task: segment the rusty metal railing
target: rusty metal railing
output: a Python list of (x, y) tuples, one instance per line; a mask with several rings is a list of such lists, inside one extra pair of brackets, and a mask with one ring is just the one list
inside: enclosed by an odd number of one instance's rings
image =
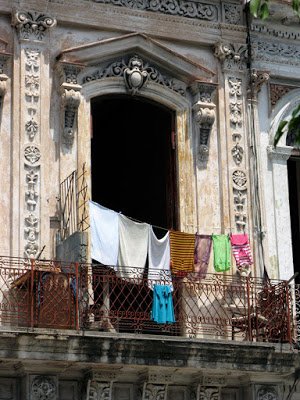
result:
[(0, 326), (41, 328), (98, 330), (118, 333), (125, 332), (179, 336), (193, 338), (279, 342), (291, 343), (294, 339), (291, 292), (291, 288), (286, 281), (277, 281), (265, 282), (261, 279), (251, 277), (243, 278), (221, 274), (208, 274), (204, 280), (194, 280), (192, 275), (184, 277), (172, 276), (171, 293), (174, 315), (174, 321), (170, 323), (153, 321), (153, 285), (170, 285), (170, 275), (160, 275), (159, 280), (148, 279), (148, 271), (131, 268), (122, 271), (122, 278), (114, 269), (104, 266), (78, 263), (68, 264), (55, 261), (33, 260), (0, 257)]
[(88, 211), (87, 204), (89, 199), (88, 196), (88, 189), (86, 177), (87, 173), (85, 165), (84, 163), (80, 171), (74, 170), (60, 185), (60, 204), (61, 226), (60, 232), (61, 240), (64, 240), (77, 231), (83, 232), (89, 228)]

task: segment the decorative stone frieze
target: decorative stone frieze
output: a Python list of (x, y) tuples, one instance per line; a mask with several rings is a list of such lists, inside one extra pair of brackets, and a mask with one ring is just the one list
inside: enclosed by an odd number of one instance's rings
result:
[(75, 64), (60, 63), (59, 67), (60, 71), (61, 86), (60, 87), (62, 99), (63, 120), (62, 137), (62, 142), (67, 146), (73, 145), (75, 134), (78, 109), (81, 99), (81, 92), (82, 86), (78, 82), (78, 73), (82, 70), (82, 66)]
[(123, 59), (120, 61), (116, 61), (103, 68), (103, 67), (98, 68), (92, 72), (84, 76), (82, 81), (84, 83), (109, 77), (119, 77), (124, 79), (124, 82), (129, 93), (134, 94), (140, 90), (150, 81), (161, 85), (166, 88), (170, 89), (184, 97), (186, 94), (186, 85), (182, 82), (176, 79), (165, 76), (154, 67), (144, 61), (137, 54), (127, 60)]
[(279, 84), (270, 83), (270, 102), (272, 107), (274, 107), (279, 100), (286, 94), (288, 93), (295, 88), (294, 86), (290, 86)]
[(271, 63), (283, 64), (296, 65), (296, 66), (300, 64), (300, 47), (279, 42), (270, 42), (257, 40), (253, 42), (252, 49), (254, 58)]
[(242, 24), (242, 8), (237, 4), (227, 3), (223, 3), (222, 6), (224, 18), (224, 22), (228, 24), (237, 25)]
[(56, 400), (57, 398), (57, 386), (56, 381), (53, 377), (47, 376), (35, 376), (31, 383), (30, 394), (30, 400)]
[(48, 29), (53, 27), (56, 25), (56, 21), (53, 17), (33, 11), (17, 11), (14, 16), (13, 23), (18, 31), (19, 33), (20, 39), (42, 41)]
[[(283, 25), (276, 25), (276, 27), (273, 23), (272, 26), (269, 26), (264, 23), (263, 24), (257, 23), (252, 23), (250, 26), (251, 31), (254, 32), (262, 33), (270, 36), (273, 38), (275, 37), (285, 39), (295, 40), (299, 40), (300, 38), (300, 34), (299, 32), (295, 30), (291, 30), (286, 28), (284, 29)], [(280, 26), (280, 28), (277, 27)]]
[(197, 82), (192, 85), (191, 89), (194, 96), (194, 102), (193, 108), (195, 121), (199, 130), (199, 161), (207, 161), (208, 157), (209, 151), (208, 143), (213, 124), (215, 120), (216, 116), (216, 111), (215, 113), (216, 106), (213, 101), (213, 95), (215, 91), (215, 85), (211, 84)]
[(214, 48), (214, 53), (217, 58), (222, 62), (222, 66), (224, 70), (238, 70), (242, 71), (246, 69), (246, 65), (248, 58), (248, 49), (246, 44), (232, 44), (219, 41)]

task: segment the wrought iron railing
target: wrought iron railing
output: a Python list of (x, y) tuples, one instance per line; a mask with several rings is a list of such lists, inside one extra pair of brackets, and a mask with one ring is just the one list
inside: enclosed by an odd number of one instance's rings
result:
[(0, 257), (0, 327), (39, 327), (43, 328), (99, 330), (113, 332), (126, 332), (181, 336), (193, 338), (279, 342), (292, 343), (294, 338), (291, 292), (291, 288), (286, 281), (277, 281), (265, 282), (261, 279), (252, 277), (244, 278), (220, 274), (211, 274), (201, 280), (195, 280), (192, 275), (184, 277), (172, 277), (172, 300), (175, 320), (171, 323), (160, 323), (152, 319), (153, 285), (170, 285), (170, 277), (161, 275), (158, 280), (148, 279), (148, 272), (129, 267), (119, 276), (118, 272), (109, 267), (87, 264), (70, 264), (43, 260), (39, 261)]
[(87, 205), (89, 198), (88, 199), (87, 173), (85, 165), (84, 163), (80, 171), (73, 171), (60, 185), (60, 204), (61, 226), (60, 232), (61, 240), (65, 240), (69, 236), (78, 231), (83, 232), (89, 228), (88, 211)]

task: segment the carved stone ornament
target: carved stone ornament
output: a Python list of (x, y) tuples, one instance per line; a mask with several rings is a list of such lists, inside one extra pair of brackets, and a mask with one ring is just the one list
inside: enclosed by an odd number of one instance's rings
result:
[(129, 61), (128, 66), (124, 71), (124, 78), (128, 89), (130, 93), (134, 94), (139, 90), (146, 84), (148, 77), (148, 72), (144, 69), (143, 65), (143, 61), (137, 56), (133, 56)]
[(87, 400), (112, 400), (112, 382), (99, 382), (92, 380), (93, 381), (89, 381), (88, 386)]
[(274, 107), (279, 100), (286, 94), (292, 90), (296, 88), (292, 86), (288, 86), (280, 84), (275, 84), (271, 83), (270, 86), (270, 98), (271, 106)]
[(232, 44), (226, 43), (219, 41), (221, 42), (216, 43), (214, 51), (215, 56), (222, 62), (224, 69), (233, 70), (244, 70), (246, 67), (246, 63), (248, 59), (248, 49), (246, 44)]
[(70, 146), (72, 145), (74, 140), (75, 134), (77, 115), (78, 109), (81, 99), (81, 92), (82, 86), (78, 84), (78, 75), (82, 68), (82, 66), (70, 64), (64, 63), (60, 64), (61, 86), (63, 117), (63, 124), (62, 141), (65, 145)]
[(258, 41), (254, 41), (252, 48), (253, 52), (253, 56), (257, 59), (267, 61), (271, 63), (287, 64), (292, 65), (300, 65), (300, 47), (298, 46), (290, 45), (273, 41), (274, 42)]
[(220, 398), (220, 388), (216, 387), (201, 387), (199, 393), (198, 399), (201, 400), (219, 400)]
[(193, 18), (205, 21), (216, 22), (220, 21), (220, 11), (218, 6), (211, 4), (203, 2), (190, 1), (182, 0), (170, 0), (167, 2), (163, 0), (147, 1), (149, 0), (86, 0), (91, 2), (110, 4), (122, 7), (126, 7), (131, 9), (146, 10), (167, 14), (181, 16), (189, 18)]
[(32, 11), (33, 12), (27, 11), (29, 12), (16, 12), (13, 22), (19, 32), (20, 38), (27, 40), (35, 40), (42, 41), (48, 28), (53, 28), (56, 24), (56, 20), (52, 17)]
[(38, 147), (31, 145), (33, 146), (27, 146), (24, 151), (24, 156), (26, 161), (27, 161), (31, 164), (37, 164), (41, 156), (40, 151)]
[(277, 392), (275, 388), (270, 387), (266, 386), (261, 388), (257, 391), (257, 397), (256, 395), (257, 400), (279, 400), (279, 397)]
[(56, 393), (57, 391), (55, 382), (53, 378), (44, 376), (37, 376), (39, 377), (35, 377), (31, 385), (31, 400), (56, 400)]
[(167, 385), (161, 384), (159, 384), (145, 383), (143, 389), (142, 400), (166, 400), (167, 392)]
[(236, 170), (232, 173), (232, 177), (233, 185), (237, 190), (246, 190), (247, 188), (247, 179), (246, 174), (244, 171), (240, 170)]
[(242, 147), (241, 147), (239, 143), (236, 143), (232, 149), (231, 151), (233, 159), (238, 166), (242, 162), (243, 158), (244, 151)]
[(270, 76), (268, 72), (266, 71), (257, 71), (256, 69), (252, 69), (250, 79), (250, 86), (249, 90), (251, 95), (255, 97), (256, 97), (259, 92), (261, 89), (263, 84), (264, 84), (269, 80)]
[(242, 9), (240, 5), (239, 4), (225, 3), (223, 5), (223, 10), (225, 21), (224, 20), (225, 23), (235, 25), (242, 24)]
[(126, 87), (130, 93), (134, 94), (144, 86), (149, 81), (156, 83), (181, 95), (186, 96), (186, 87), (184, 83), (176, 79), (167, 77), (160, 73), (155, 67), (150, 65), (144, 61), (137, 55), (136, 55), (127, 60), (117, 61), (110, 64), (104, 68), (100, 68), (93, 72), (86, 75), (83, 79), (83, 83), (85, 83), (96, 80), (100, 80), (109, 77), (123, 77)]
[(216, 116), (216, 111), (215, 113), (216, 105), (212, 101), (212, 96), (215, 90), (215, 86), (209, 84), (197, 83), (192, 86), (192, 92), (195, 96), (196, 102), (193, 106), (194, 115), (195, 121), (199, 128), (199, 161), (205, 161), (208, 159), (209, 151), (208, 143), (213, 124), (215, 120)]

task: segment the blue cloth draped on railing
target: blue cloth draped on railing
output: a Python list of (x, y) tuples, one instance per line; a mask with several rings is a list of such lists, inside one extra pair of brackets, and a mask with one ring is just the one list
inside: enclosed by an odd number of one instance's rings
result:
[(164, 285), (154, 285), (153, 290), (152, 314), (151, 318), (154, 321), (161, 324), (172, 323), (176, 322), (175, 320), (173, 303), (172, 294), (172, 290), (170, 286)]

